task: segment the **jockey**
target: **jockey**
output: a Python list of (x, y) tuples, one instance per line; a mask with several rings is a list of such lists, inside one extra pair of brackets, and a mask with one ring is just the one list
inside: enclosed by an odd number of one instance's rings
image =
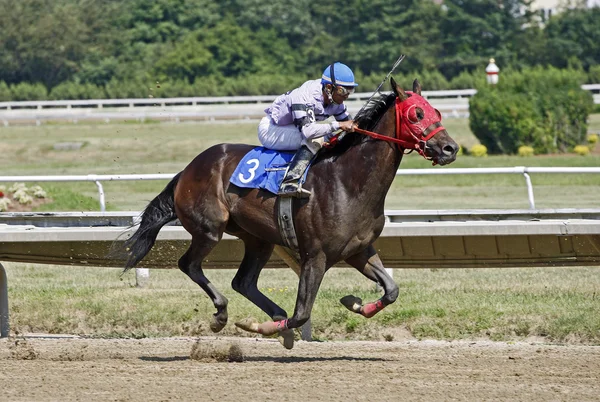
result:
[[(348, 132), (353, 132), (354, 124), (343, 103), (355, 89), (358, 84), (354, 82), (354, 75), (351, 69), (344, 64), (337, 62), (324, 69), (321, 79), (307, 81), (299, 87), (276, 98), (272, 104), (265, 110), (266, 116), (262, 118), (258, 128), (258, 138), (262, 145), (267, 148), (282, 151), (297, 151), (291, 161), (280, 189), (279, 195), (303, 198), (308, 197), (311, 193), (299, 185), (299, 181), (302, 177), (312, 159), (320, 149), (324, 142), (328, 142), (336, 131), (341, 130)], [(318, 124), (331, 116), (336, 119), (328, 124)]]

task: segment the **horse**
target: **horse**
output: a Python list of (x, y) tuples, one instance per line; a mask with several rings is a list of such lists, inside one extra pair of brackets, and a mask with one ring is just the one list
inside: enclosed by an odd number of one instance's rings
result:
[(137, 265), (152, 248), (160, 230), (166, 224), (177, 219), (192, 236), (190, 247), (178, 261), (178, 267), (206, 292), (216, 308), (210, 326), (213, 332), (221, 331), (228, 321), (227, 298), (205, 277), (201, 263), (226, 232), (244, 242), (245, 254), (231, 284), (233, 288), (265, 312), (272, 320), (259, 323), (253, 319), (242, 320), (235, 325), (248, 331), (265, 335), (278, 335), (284, 347), (292, 349), (294, 340), (293, 329), (301, 327), (309, 319), (316, 296), (325, 273), (336, 263), (343, 261), (383, 288), (384, 294), (378, 301), (364, 304), (360, 298), (349, 295), (339, 300), (346, 308), (369, 319), (398, 298), (399, 288), (388, 274), (373, 245), (385, 226), (384, 201), (405, 152), (415, 150), (434, 164), (445, 165), (454, 161), (459, 147), (441, 124), (441, 115), (421, 96), (421, 85), (415, 79), (412, 92), (403, 90), (391, 77), (392, 92), (375, 94), (355, 118), (356, 129), (344, 135), (335, 145), (322, 150), (309, 170), (304, 186), (313, 192), (309, 199), (293, 199), (293, 213), (298, 245), (299, 283), (294, 312), (291, 316), (258, 289), (257, 282), (262, 269), (268, 261), (275, 247), (286, 244), (278, 227), (277, 202), (279, 197), (265, 190), (236, 187), (228, 181), (240, 161), (254, 146), (242, 144), (219, 144), (203, 151), (169, 182), (162, 192), (150, 202), (142, 213), (138, 229), (123, 245), (126, 254), (125, 271)]

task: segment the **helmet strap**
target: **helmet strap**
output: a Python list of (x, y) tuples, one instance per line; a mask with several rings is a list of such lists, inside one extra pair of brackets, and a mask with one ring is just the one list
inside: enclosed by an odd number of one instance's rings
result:
[(334, 66), (336, 62), (335, 62), (330, 65), (330, 77), (332, 82), (331, 86), (332, 84), (331, 90), (330, 90), (326, 88), (326, 93), (328, 97), (330, 105), (331, 104), (338, 105), (338, 103), (334, 101), (332, 94), (332, 91), (335, 90), (336, 86), (336, 82), (334, 70)]
[(336, 81), (334, 71), (334, 66), (336, 62), (335, 62), (330, 65), (330, 76), (332, 83), (333, 87), (337, 86), (336, 85)]
[(338, 105), (335, 101), (332, 94), (332, 90), (327, 87), (329, 86), (325, 85), (324, 87), (324, 91), (327, 97), (329, 105), (330, 104)]

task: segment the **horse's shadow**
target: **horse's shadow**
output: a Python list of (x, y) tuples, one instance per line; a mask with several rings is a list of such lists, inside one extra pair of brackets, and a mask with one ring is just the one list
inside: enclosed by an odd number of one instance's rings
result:
[(386, 361), (389, 359), (379, 358), (365, 357), (343, 356), (322, 357), (300, 356), (274, 357), (272, 356), (250, 356), (245, 358), (245, 361), (254, 362), (264, 362), (287, 363), (323, 362), (327, 362), (344, 361), (348, 362), (357, 361), (368, 361), (372, 362), (381, 361)]
[[(358, 361), (381, 362), (388, 361), (390, 359), (365, 357), (344, 356), (322, 357), (298, 356), (279, 357), (269, 356), (249, 356), (244, 358), (244, 362), (262, 362), (285, 363), (295, 363), (318, 362), (334, 362), (339, 361), (354, 362)], [(148, 356), (142, 356), (138, 358), (143, 361), (156, 362), (171, 362), (191, 360), (190, 356), (172, 356), (168, 357)]]

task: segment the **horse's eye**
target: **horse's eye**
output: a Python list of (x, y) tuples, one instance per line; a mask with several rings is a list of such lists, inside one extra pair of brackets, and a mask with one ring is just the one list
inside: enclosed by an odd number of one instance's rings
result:
[(424, 117), (424, 111), (420, 108), (417, 107), (416, 110), (416, 114), (417, 118), (419, 121), (423, 119)]
[(417, 107), (412, 107), (408, 112), (407, 116), (410, 122), (414, 124), (418, 122), (424, 118), (424, 112), (421, 108)]

